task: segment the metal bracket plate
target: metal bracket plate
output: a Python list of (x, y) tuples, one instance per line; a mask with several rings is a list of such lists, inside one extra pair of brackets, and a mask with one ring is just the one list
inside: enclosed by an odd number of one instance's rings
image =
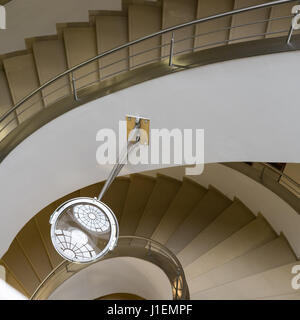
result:
[(137, 118), (138, 119), (140, 120), (140, 127), (141, 131), (140, 132), (141, 136), (140, 139), (140, 143), (144, 145), (149, 145), (150, 129), (150, 119), (145, 118), (136, 116), (132, 116), (128, 115), (127, 117), (126, 115), (127, 129), (127, 139), (129, 139), (129, 135), (131, 131), (135, 128)]

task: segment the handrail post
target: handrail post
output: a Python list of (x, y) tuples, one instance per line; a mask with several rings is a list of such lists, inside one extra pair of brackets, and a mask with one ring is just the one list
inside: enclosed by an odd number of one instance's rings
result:
[(174, 48), (174, 44), (175, 40), (174, 41), (175, 36), (173, 31), (172, 34), (170, 43), (170, 47), (169, 62), (169, 66), (172, 67), (173, 65)]
[(74, 100), (76, 101), (80, 100), (78, 98), (76, 86), (76, 81), (74, 76), (74, 72), (71, 73), (72, 83), (72, 87)]
[(299, 5), (297, 5), (293, 7), (292, 12), (294, 15), (292, 19), (291, 24), (288, 35), (286, 43), (289, 45), (291, 40), (292, 34), (293, 36), (293, 31), (299, 29), (299, 25), (297, 24), (297, 20), (299, 20), (299, 14), (300, 10), (299, 9)]

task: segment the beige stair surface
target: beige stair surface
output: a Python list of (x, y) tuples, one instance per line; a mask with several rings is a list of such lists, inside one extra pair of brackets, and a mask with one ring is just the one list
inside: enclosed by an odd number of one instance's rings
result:
[[(162, 18), (161, 7), (157, 6), (143, 5), (130, 5), (128, 8), (128, 21), (129, 41), (132, 41), (155, 32), (161, 30), (162, 22)], [(161, 56), (161, 37), (156, 37), (130, 47), (129, 50), (131, 58), (130, 59), (130, 67), (133, 68), (144, 63), (149, 62), (157, 61)], [(153, 48), (157, 48), (154, 50), (148, 51)], [(146, 50), (147, 52), (139, 55)], [(133, 57), (133, 55), (137, 55)]]
[[(11, 97), (6, 76), (3, 69), (2, 71), (0, 67), (0, 116), (4, 115), (12, 106), (13, 103)], [(17, 126), (17, 119), (14, 112), (14, 114), (10, 115), (6, 121), (0, 125), (0, 140), (4, 137)]]
[(16, 238), (12, 243), (9, 249), (6, 253), (2, 258), (4, 265), (13, 275), (22, 285), (28, 294), (31, 295), (38, 286), (41, 281), (35, 272), (30, 261), (25, 255)]
[[(34, 59), (32, 53), (26, 53), (28, 54), (19, 55), (8, 58), (3, 60), (3, 63), (12, 99), (14, 104), (18, 103), (22, 99), (27, 95), (40, 86), (36, 69)], [(43, 106), (42, 98), (40, 92), (30, 99), (19, 108), (17, 109), (18, 121), (23, 122), (34, 114), (41, 110)]]
[[(57, 75), (67, 70), (67, 64), (64, 45), (62, 39), (49, 39), (45, 40), (37, 41), (33, 43), (33, 53), (37, 70), (40, 86)], [(70, 95), (70, 85), (69, 78), (65, 76), (46, 88), (42, 91), (45, 107), (51, 104), (65, 96)]]
[(166, 243), (166, 246), (176, 254), (184, 248), (191, 241), (203, 230), (220, 214), (233, 202), (216, 189), (210, 186), (207, 193), (203, 197), (198, 203), (194, 209), (185, 219), (179, 227), (169, 239)]
[(162, 218), (159, 224), (153, 234), (151, 238), (163, 244), (167, 242), (170, 236), (171, 236), (184, 220), (186, 217), (194, 208), (207, 191), (206, 189), (190, 179), (184, 178), (182, 185), (176, 196), (173, 200), (165, 214)]
[(70, 194), (50, 204), (38, 213), (35, 217), (35, 221), (40, 234), (42, 239), (43, 244), (49, 258), (52, 266), (54, 268), (63, 261), (62, 257), (57, 253), (53, 246), (50, 235), (50, 218), (53, 213), (61, 204), (70, 199), (75, 198), (80, 196), (80, 192), (78, 191)]
[[(120, 177), (114, 181), (104, 195), (101, 201), (108, 205), (112, 210), (116, 216), (119, 221), (120, 221), (122, 213), (126, 199), (128, 190), (130, 183), (130, 179), (126, 177)], [(80, 196), (93, 198), (98, 197), (104, 185), (104, 181), (84, 188), (80, 190)]]
[(128, 191), (124, 207), (120, 221), (120, 234), (125, 236), (130, 235), (134, 235), (138, 225), (141, 217), (145, 209), (146, 205), (155, 185), (156, 179), (145, 175), (135, 174), (131, 176), (131, 182)]
[(280, 295), (287, 295), (295, 293), (295, 289), (292, 289), (291, 282), (294, 275), (291, 272), (293, 266), (298, 263), (293, 262), (286, 265), (282, 266), (236, 281), (211, 289), (193, 294), (191, 299), (201, 299), (199, 300), (215, 299), (232, 300), (261, 299), (265, 297)]
[[(97, 49), (96, 32), (94, 27), (69, 27), (63, 29), (63, 33), (66, 53), (68, 69), (97, 55)], [(85, 66), (74, 72), (75, 79), (79, 79), (76, 82), (76, 88), (79, 89), (93, 84), (99, 80), (99, 67), (98, 62), (93, 62)]]
[[(270, 19), (274, 19), (268, 22), (267, 31), (269, 33), (275, 32), (277, 33), (267, 35), (266, 37), (269, 38), (282, 36), (287, 35), (289, 29), (290, 29), (291, 24), (292, 8), (298, 3), (294, 2), (296, 3), (291, 3), (285, 4), (280, 6), (272, 7), (270, 13)], [(299, 34), (299, 30), (295, 30), (292, 34)], [(288, 18), (278, 20), (275, 19), (281, 17), (286, 17)], [(279, 33), (278, 34), (279, 31), (284, 31)]]
[[(241, 37), (245, 37), (245, 35), (250, 36), (249, 40), (263, 39), (267, 30), (267, 24), (266, 20), (268, 20), (270, 15), (270, 8), (263, 8), (261, 9), (232, 16), (232, 28), (230, 32), (230, 40), (236, 39), (240, 39)], [(263, 4), (269, 1), (263, 0), (235, 0), (235, 4), (234, 9), (244, 8), (249, 6)], [(235, 41), (230, 41), (230, 43), (235, 43), (243, 40), (237, 40)], [(255, 22), (259, 22), (261, 21), (265, 21), (261, 23), (253, 24), (251, 23)], [(242, 27), (236, 27), (245, 24), (250, 24)]]
[(254, 220), (204, 254), (200, 256), (193, 262), (185, 267), (185, 273), (187, 278), (191, 280), (196, 277), (228, 262), (247, 253), (248, 252), (275, 239), (276, 237), (276, 233), (261, 215)]
[(300, 300), (300, 293), (299, 289), (294, 291), (296, 292), (294, 293), (293, 293), (286, 295), (278, 295), (267, 297), (265, 297), (259, 300)]
[[(195, 38), (194, 44), (195, 48), (205, 46), (204, 48), (208, 48), (217, 46), (224, 45), (224, 41), (229, 40), (229, 35), (232, 17), (225, 17), (220, 19), (199, 24), (195, 25), (195, 35), (203, 35)], [(221, 1), (217, 0), (198, 0), (197, 19), (198, 19), (233, 10), (234, 4), (234, 0), (225, 0)], [(219, 32), (212, 32), (217, 31)]]
[[(96, 16), (96, 24), (97, 46), (98, 54), (102, 53), (119, 46), (129, 41), (128, 34), (128, 19), (126, 15), (104, 15), (102, 16)], [(100, 72), (100, 77), (102, 79), (122, 70), (127, 70), (129, 67), (129, 63), (128, 58), (129, 52), (128, 48), (124, 48), (126, 49), (121, 50), (99, 60), (99, 67), (103, 68)], [(123, 60), (117, 63), (115, 63), (120, 60)]]
[(43, 243), (35, 220), (33, 219), (28, 222), (23, 228), (16, 238), (17, 238), (19, 244), (27, 258), (30, 260), (32, 266), (38, 275), (39, 279), (43, 279), (51, 272), (52, 268), (51, 262)]
[(215, 246), (252, 221), (255, 217), (251, 211), (241, 202), (235, 198), (235, 201), (226, 209), (204, 230), (185, 247), (182, 251), (178, 253), (178, 257), (181, 263), (184, 267), (196, 260), (200, 256)]
[(40, 233), (42, 236), (42, 241), (44, 245), (46, 251), (50, 259), (51, 264), (53, 268), (60, 264), (63, 260), (61, 256), (55, 250), (51, 240), (50, 233), (50, 226), (49, 221), (52, 214), (57, 207), (57, 205), (55, 204), (51, 204), (38, 213), (35, 217), (36, 223)]
[[(196, 19), (197, 9), (197, 0), (163, 0), (163, 7), (162, 28), (165, 29), (169, 27), (177, 25), (194, 20)], [(194, 45), (194, 41), (195, 27), (191, 26), (174, 32), (175, 40), (176, 41), (182, 40), (188, 38), (189, 39), (175, 43), (174, 48), (174, 52), (175, 54), (189, 49), (193, 49)], [(162, 45), (170, 44), (171, 38), (171, 34), (166, 34), (162, 36)], [(167, 47), (162, 48), (162, 55), (165, 56), (169, 54), (171, 48)]]
[(295, 256), (284, 237), (280, 237), (258, 248), (253, 250), (248, 253), (233, 260), (193, 279), (190, 283), (190, 290), (191, 294), (209, 289), (215, 287), (262, 272), (296, 261)]
[(8, 270), (6, 270), (6, 281), (10, 286), (14, 288), (26, 297), (28, 298), (30, 297), (29, 294), (23, 287), (15, 278), (12, 273)]
[(152, 234), (170, 205), (172, 201), (177, 194), (180, 189), (182, 182), (167, 176), (159, 174), (157, 177), (155, 186), (144, 211), (142, 215), (135, 233), (136, 236), (142, 236), (150, 239)]

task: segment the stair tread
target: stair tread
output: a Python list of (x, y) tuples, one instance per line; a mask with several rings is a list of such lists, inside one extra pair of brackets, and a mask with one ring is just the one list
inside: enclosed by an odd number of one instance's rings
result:
[[(230, 32), (230, 39), (235, 39), (240, 38), (245, 36), (249, 36), (260, 35), (253, 37), (249, 38), (249, 42), (251, 40), (263, 39), (265, 35), (261, 35), (266, 32), (267, 26), (267, 22), (259, 23), (237, 28), (232, 28)], [(254, 10), (250, 12), (244, 13), (237, 15), (232, 16), (232, 26), (235, 26), (254, 22), (255, 21), (263, 21), (268, 19), (270, 14), (270, 8), (261, 8), (263, 9)], [(267, 2), (264, 0), (236, 0), (234, 9), (244, 8), (249, 6), (262, 4)], [(234, 43), (239, 42), (245, 40), (237, 40), (239, 41), (234, 41)]]
[(14, 276), (22, 285), (29, 295), (33, 293), (40, 283), (40, 280), (34, 272), (29, 262), (23, 252), (16, 239), (12, 243), (8, 251), (3, 255), (2, 259), (9, 270)]
[(210, 187), (206, 193), (198, 203), (197, 205), (185, 219), (179, 227), (170, 238), (167, 242), (166, 245), (170, 250), (176, 254), (184, 248), (191, 241), (203, 230), (220, 214), (233, 202), (224, 195), (214, 188)]
[[(196, 19), (197, 4), (197, 0), (163, 0), (163, 9), (162, 28), (165, 29), (169, 27), (191, 21)], [(194, 39), (191, 39), (194, 36), (195, 28), (194, 26), (190, 26), (174, 32), (175, 36), (175, 41), (181, 40), (186, 38), (190, 38), (178, 43), (174, 45), (174, 52), (175, 54), (184, 50), (191, 49), (194, 47)], [(171, 34), (164, 34), (162, 37), (162, 44), (170, 44)], [(162, 56), (168, 55), (170, 50), (169, 46), (165, 46), (167, 47), (162, 48)]]
[[(6, 76), (3, 70), (0, 69), (0, 98), (1, 96), (0, 103), (0, 116), (1, 116), (11, 108), (13, 104), (11, 97), (9, 88)], [(2, 123), (1, 122), (0, 128), (1, 132), (0, 133), (0, 140), (3, 138), (12, 130), (17, 126), (17, 122), (15, 118), (15, 114), (14, 114), (10, 116), (9, 116), (7, 120)], [(5, 127), (5, 129), (1, 129)]]
[(182, 182), (178, 180), (159, 174), (157, 177), (155, 186), (144, 211), (141, 217), (139, 224), (135, 233), (135, 235), (150, 238), (170, 204), (178, 192), (181, 186)]
[[(134, 40), (161, 30), (161, 23), (162, 17), (161, 12), (161, 8), (156, 6), (136, 4), (133, 4), (128, 6), (128, 27), (129, 41)], [(130, 47), (129, 50), (130, 56), (135, 55), (141, 52), (161, 46), (161, 38), (159, 37), (152, 38)], [(152, 50), (149, 52), (139, 55), (130, 58), (130, 65), (132, 69), (135, 66), (149, 61), (151, 63), (153, 59), (159, 59), (161, 55), (161, 49), (157, 48), (156, 50)]]
[[(96, 31), (94, 27), (68, 27), (63, 29), (63, 34), (65, 46), (68, 67), (70, 68), (97, 55)], [(85, 66), (74, 72), (75, 79), (82, 77), (81, 79), (76, 81), (76, 88), (79, 89), (84, 86), (87, 86), (94, 82), (99, 80), (99, 67), (98, 62), (92, 62)]]
[(199, 276), (191, 281), (190, 288), (190, 293), (206, 290), (227, 283), (253, 275), (259, 273), (296, 261), (295, 256), (285, 238), (281, 236), (276, 239), (237, 258), (206, 273)]
[(126, 202), (128, 191), (130, 187), (131, 182), (129, 178), (121, 177), (123, 178), (118, 178), (114, 181), (113, 182), (107, 191), (104, 195), (101, 201), (108, 205), (112, 210), (115, 214), (118, 220), (120, 221), (121, 219), (122, 213)]
[(205, 229), (184, 248), (178, 255), (178, 257), (184, 267), (196, 260), (199, 256), (205, 253), (243, 227), (252, 221), (255, 217), (251, 211), (244, 205), (239, 200), (235, 199), (235, 201), (226, 209)]
[[(37, 70), (39, 81), (41, 85), (67, 69), (67, 64), (64, 45), (62, 39), (47, 39), (49, 40), (37, 41), (33, 43), (33, 53)], [(65, 96), (70, 94), (70, 87), (69, 78), (65, 76), (49, 86), (43, 90), (42, 89), (42, 94), (44, 97), (45, 104), (46, 106)], [(54, 93), (55, 89), (58, 91)]]
[[(26, 54), (14, 56), (3, 60), (3, 63), (12, 99), (14, 104), (18, 103), (22, 99), (27, 95), (40, 86), (35, 66), (34, 58), (32, 53), (26, 53)], [(19, 107), (16, 112), (19, 120), (21, 123), (42, 109), (44, 105), (42, 101), (38, 101), (41, 99), (41, 94), (39, 93), (33, 97)]]
[(137, 174), (131, 175), (131, 182), (128, 191), (124, 207), (120, 221), (120, 235), (134, 235), (138, 225), (141, 216), (144, 211), (150, 196), (156, 183), (156, 179), (148, 176)]
[(247, 299), (259, 299), (270, 296), (281, 295), (288, 295), (295, 292), (291, 285), (291, 281), (294, 276), (291, 272), (293, 266), (299, 264), (294, 262), (286, 265), (271, 269), (261, 273), (238, 280), (227, 284), (204, 291), (193, 294), (192, 299), (200, 299), (204, 300), (209, 299), (240, 300)]
[(196, 277), (236, 258), (276, 238), (276, 234), (271, 227), (263, 217), (259, 216), (254, 220), (207, 252), (185, 267), (185, 273), (187, 278), (192, 279)]
[(185, 218), (194, 208), (207, 191), (208, 190), (197, 183), (190, 179), (184, 178), (182, 185), (179, 190), (176, 196), (171, 203), (168, 209), (162, 218), (159, 224), (154, 232), (152, 236), (153, 239), (163, 244), (167, 242), (169, 238), (180, 225)]
[[(128, 17), (123, 15), (105, 15), (101, 16), (95, 16), (96, 22), (97, 48), (99, 54), (119, 46), (128, 42)], [(103, 70), (100, 70), (101, 77), (105, 77), (110, 75), (121, 70), (127, 69), (129, 64), (128, 59), (129, 53), (128, 48), (124, 48), (126, 49), (121, 50), (99, 60), (99, 67), (105, 67)], [(117, 63), (114, 62), (122, 59), (127, 59)], [(114, 64), (108, 67), (107, 66), (113, 63), (116, 63)]]
[(17, 237), (19, 243), (23, 250), (25, 254), (31, 262), (32, 266), (39, 277), (39, 279), (43, 280), (50, 273), (52, 269), (51, 263), (45, 247), (43, 244), (39, 231), (36, 224), (35, 219), (31, 219), (23, 228), (18, 234)]
[[(208, 33), (210, 34), (205, 35), (195, 38), (195, 47), (206, 46), (205, 48), (213, 47), (219, 45), (224, 45), (220, 42), (227, 40), (229, 37), (229, 30), (226, 30), (213, 33), (209, 33), (210, 32), (227, 28), (231, 26), (231, 17), (223, 17), (225, 18), (218, 19), (204, 23), (197, 24), (195, 27), (195, 34), (198, 35)], [(223, 12), (227, 12), (232, 10), (234, 6), (234, 0), (225, 0), (221, 1), (217, 0), (211, 0), (207, 1), (199, 0), (198, 3), (197, 15), (197, 19), (203, 18), (209, 16), (211, 16)]]

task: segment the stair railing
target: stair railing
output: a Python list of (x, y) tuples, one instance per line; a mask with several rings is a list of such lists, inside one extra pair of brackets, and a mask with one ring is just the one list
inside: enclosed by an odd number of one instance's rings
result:
[(161, 269), (168, 278), (171, 285), (173, 300), (189, 300), (189, 290), (183, 269), (177, 257), (167, 248), (158, 242), (154, 240), (136, 236), (120, 236), (116, 248), (100, 260), (90, 264), (78, 264), (67, 261), (61, 262), (40, 284), (31, 297), (31, 300), (35, 300), (46, 299), (64, 282), (80, 271), (94, 264), (100, 263), (105, 260), (117, 257), (132, 257), (142, 259), (152, 263)]
[[(4, 114), (0, 118), (0, 136), (4, 139), (7, 134), (20, 124), (18, 117), (22, 115), (34, 105), (41, 103), (45, 105), (46, 99), (56, 93), (65, 89), (71, 89), (75, 101), (81, 100), (77, 92), (83, 89), (106, 79), (122, 73), (128, 71), (128, 67), (123, 68), (98, 79), (90, 82), (80, 87), (77, 86), (78, 81), (83, 79), (92, 74), (98, 73), (113, 66), (125, 61), (130, 61), (135, 57), (140, 56), (155, 50), (162, 50), (169, 47), (169, 52), (156, 58), (152, 58), (141, 63), (129, 67), (133, 68), (139, 67), (157, 61), (168, 59), (168, 63), (170, 67), (186, 67), (173, 64), (174, 57), (185, 53), (210, 47), (248, 39), (271, 35), (282, 35), (284, 32), (288, 34), (286, 43), (290, 43), (293, 30), (292, 23), (289, 30), (281, 30), (256, 34), (214, 42), (202, 44), (198, 46), (175, 52), (175, 45), (181, 42), (193, 39), (194, 40), (201, 37), (242, 27), (286, 19), (294, 19), (298, 12), (291, 13), (291, 15), (267, 19), (239, 25), (235, 25), (225, 28), (223, 28), (175, 40), (175, 31), (207, 22), (248, 12), (265, 8), (269, 8), (294, 2), (299, 4), (299, 0), (279, 0), (266, 3), (238, 9), (206, 17), (164, 29), (124, 44), (104, 52), (64, 71), (46, 82), (23, 98)], [(84, 67), (103, 58), (125, 49), (129, 48), (144, 41), (172, 33), (170, 42), (145, 50), (139, 52), (105, 65), (75, 79), (75, 72)], [(69, 82), (45, 94), (44, 90), (61, 79), (66, 76), (70, 78)], [(67, 93), (52, 101), (51, 104), (63, 99), (71, 94)], [(38, 94), (41, 94), (35, 101), (31, 102), (32, 98)], [(27, 106), (23, 105), (30, 100), (31, 103)], [(8, 128), (11, 124), (12, 129)], [(22, 110), (18, 109), (22, 106)]]

